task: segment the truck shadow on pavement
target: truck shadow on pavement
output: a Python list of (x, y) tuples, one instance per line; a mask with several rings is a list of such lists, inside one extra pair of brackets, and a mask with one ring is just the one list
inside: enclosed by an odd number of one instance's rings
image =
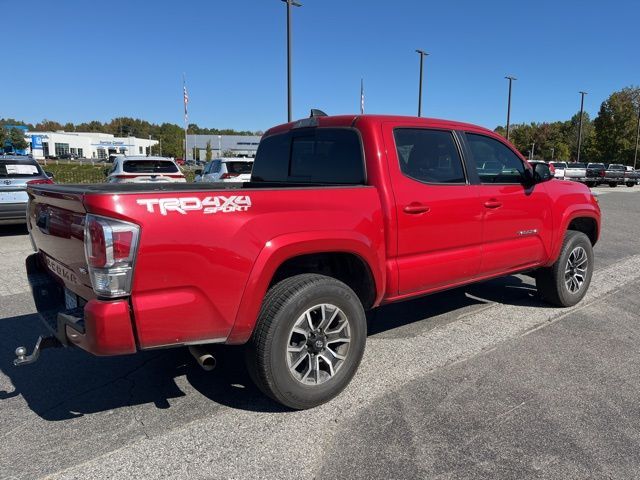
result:
[[(185, 348), (160, 350), (119, 357), (95, 357), (78, 349), (50, 349), (42, 352), (40, 360), (33, 365), (13, 367), (14, 347), (24, 344), (31, 349), (38, 333), (45, 333), (36, 315), (24, 315), (0, 319), (0, 370), (10, 379), (14, 390), (0, 388), (0, 407), (20, 395), (35, 414), (48, 421), (61, 421), (89, 414), (145, 404), (154, 404), (157, 409), (177, 408), (185, 411), (185, 416), (208, 415), (216, 406), (223, 405), (238, 409), (262, 412), (282, 412), (288, 410), (267, 398), (254, 386), (244, 365), (242, 348), (219, 346), (212, 349), (219, 363), (213, 372), (202, 371)], [(371, 313), (368, 319), (370, 336), (414, 336), (457, 320), (459, 312), (495, 302), (517, 305), (541, 305), (532, 282), (512, 276), (382, 307)], [(181, 402), (179, 398), (193, 395), (196, 391), (209, 400), (201, 402), (197, 399)], [(205, 406), (192, 414), (194, 400)]]

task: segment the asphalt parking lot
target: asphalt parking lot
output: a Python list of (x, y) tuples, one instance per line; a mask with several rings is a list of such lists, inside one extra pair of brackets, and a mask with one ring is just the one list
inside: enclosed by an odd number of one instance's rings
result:
[(185, 349), (164, 350), (117, 358), (97, 358), (76, 350), (46, 350), (37, 364), (18, 368), (12, 366), (16, 345), (32, 346), (40, 328), (23, 270), (24, 257), (32, 251), (25, 228), (0, 226), (0, 478), (296, 478), (637, 478), (640, 467), (640, 223), (640, 188), (597, 188), (605, 224), (596, 250), (596, 269), (588, 296), (580, 305), (567, 309), (554, 309), (538, 301), (532, 279), (525, 276), (513, 276), (379, 309), (370, 316), (369, 337), (364, 360), (354, 381), (336, 400), (313, 410), (289, 412), (262, 396), (248, 379), (239, 349), (219, 349), (219, 368), (209, 373), (200, 370)]

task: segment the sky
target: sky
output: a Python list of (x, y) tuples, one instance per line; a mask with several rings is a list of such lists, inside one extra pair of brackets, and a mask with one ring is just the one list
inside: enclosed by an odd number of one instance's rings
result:
[[(640, 83), (637, 32), (640, 3), (636, 1), (554, 0), (523, 1), (335, 0), (300, 0), (303, 6), (292, 10), (293, 60), (293, 118), (308, 117), (310, 108), (319, 108), (330, 114), (359, 112), (360, 79), (364, 79), (366, 113), (417, 115), (419, 48), (430, 53), (424, 65), (423, 115), (475, 123), (492, 129), (506, 122), (507, 84), (504, 75), (514, 75), (511, 123), (565, 120), (580, 110), (580, 90), (588, 91), (584, 107), (593, 119), (610, 92)], [(189, 121), (203, 127), (261, 131), (286, 121), (286, 5), (279, 0), (183, 0), (0, 1), (2, 16), (3, 69), (0, 75), (0, 115), (34, 123), (45, 118), (62, 122), (106, 121), (119, 116), (137, 117), (156, 123), (183, 123), (182, 78), (185, 73), (189, 99)]]

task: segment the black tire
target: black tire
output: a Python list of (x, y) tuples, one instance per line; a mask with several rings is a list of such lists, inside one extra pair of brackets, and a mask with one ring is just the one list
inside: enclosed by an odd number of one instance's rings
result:
[[(252, 378), (261, 391), (276, 401), (293, 409), (308, 409), (329, 401), (340, 393), (349, 383), (357, 370), (364, 352), (367, 335), (366, 317), (363, 307), (357, 295), (345, 284), (333, 278), (316, 274), (301, 274), (282, 280), (270, 289), (264, 299), (256, 326), (251, 341), (247, 344), (246, 355), (247, 367)], [(288, 363), (288, 351), (294, 326), (307, 311), (322, 304), (327, 304), (339, 308), (347, 320), (350, 336), (345, 357), (332, 376), (325, 372), (323, 382), (310, 385), (295, 377)], [(311, 360), (316, 354), (319, 358), (322, 353), (309, 354), (309, 369)], [(305, 348), (310, 349), (309, 337), (305, 336), (307, 342)], [(326, 329), (328, 337), (330, 323)], [(328, 366), (324, 361), (323, 366)]]
[(619, 185), (615, 182), (609, 182), (609, 186), (612, 188), (615, 188)]
[(635, 183), (626, 183), (626, 186), (629, 187), (634, 187), (635, 185)]
[(596, 187), (594, 186), (597, 185), (593, 182), (586, 182), (586, 185), (590, 188)]
[[(592, 246), (590, 240), (584, 233), (576, 231), (567, 231), (560, 254), (557, 260), (551, 267), (539, 269), (536, 278), (536, 284), (539, 293), (544, 300), (551, 304), (562, 307), (568, 307), (577, 304), (585, 295), (589, 287), (593, 272), (594, 259)], [(576, 292), (571, 292), (566, 283), (567, 279), (565, 271), (569, 268), (568, 262), (571, 255), (577, 247), (582, 247), (587, 257), (586, 272), (584, 275), (584, 281)]]

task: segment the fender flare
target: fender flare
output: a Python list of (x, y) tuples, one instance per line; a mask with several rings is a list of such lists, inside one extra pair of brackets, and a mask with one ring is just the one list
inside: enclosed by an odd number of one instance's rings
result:
[(600, 216), (594, 208), (588, 205), (582, 204), (575, 204), (567, 208), (563, 213), (559, 227), (557, 230), (557, 234), (554, 238), (550, 259), (546, 266), (550, 266), (555, 263), (560, 253), (563, 241), (569, 226), (572, 221), (578, 218), (590, 218), (594, 220), (596, 224), (596, 238), (598, 238), (600, 233)]
[(245, 343), (249, 340), (257, 320), (264, 296), (276, 271), (285, 261), (298, 256), (317, 253), (347, 253), (357, 255), (367, 264), (372, 275), (376, 292), (374, 305), (378, 305), (384, 294), (385, 279), (384, 256), (384, 248), (381, 244), (378, 251), (369, 238), (355, 231), (338, 230), (340, 231), (319, 231), (301, 232), (282, 235), (267, 241), (256, 258), (246, 283), (236, 315), (233, 327), (227, 339), (226, 344), (240, 344)]

